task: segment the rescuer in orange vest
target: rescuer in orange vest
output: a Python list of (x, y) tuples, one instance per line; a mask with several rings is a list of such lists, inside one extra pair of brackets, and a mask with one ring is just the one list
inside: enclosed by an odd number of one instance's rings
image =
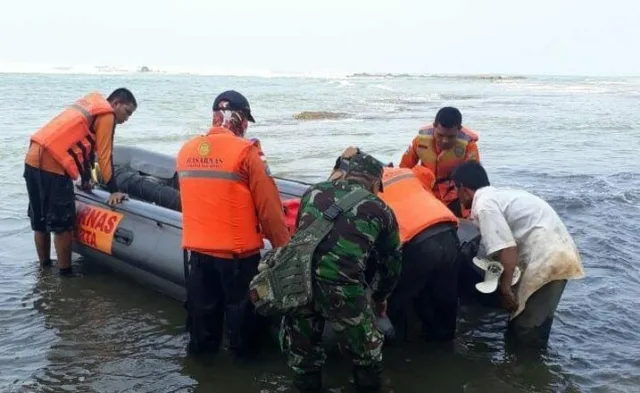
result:
[[(394, 211), (400, 230), (400, 239), (403, 245), (403, 262), (400, 280), (389, 300), (387, 314), (397, 332), (406, 338), (407, 332), (406, 308), (411, 302), (423, 325), (423, 334), (428, 341), (448, 341), (454, 338), (457, 314), (457, 284), (459, 239), (457, 234), (458, 218), (440, 201), (432, 193), (435, 177), (427, 167), (416, 166), (411, 169), (387, 167), (383, 170), (383, 191), (377, 195)], [(330, 179), (341, 177), (348, 166), (348, 159), (360, 150), (351, 146), (338, 158)]]
[(412, 168), (418, 165), (424, 166), (432, 171), (436, 177), (436, 181), (433, 191), (434, 195), (446, 205), (458, 217), (467, 217), (470, 211), (462, 207), (458, 199), (455, 187), (449, 178), (453, 169), (464, 162), (471, 161), (480, 161), (477, 143), (479, 138), (475, 132), (466, 127), (462, 126), (462, 116), (459, 110), (453, 107), (443, 107), (437, 112), (434, 122), (421, 128), (419, 132), (401, 158), (400, 168)]
[(54, 243), (58, 259), (57, 264), (61, 275), (72, 275), (71, 261), (73, 233), (75, 224), (75, 202), (73, 181), (80, 177), (82, 189), (90, 189), (90, 173), (96, 154), (103, 174), (104, 181), (111, 194), (108, 200), (109, 205), (120, 203), (127, 195), (118, 191), (113, 175), (112, 156), (113, 141), (116, 124), (121, 124), (127, 121), (137, 107), (136, 99), (130, 91), (124, 88), (119, 88), (112, 92), (106, 99), (98, 92), (91, 93), (75, 102), (46, 124), (30, 138), (30, 145), (26, 154), (24, 175), (29, 199), (28, 213), (39, 260), (42, 266), (52, 266), (50, 256), (51, 240), (50, 233), (54, 232)]
[(226, 314), (226, 329), (231, 349), (240, 357), (255, 355), (268, 329), (268, 319), (256, 314), (248, 296), (248, 285), (256, 273), (265, 236), (273, 247), (281, 247), (288, 242), (290, 236), (285, 223), (279, 192), (266, 164), (257, 140), (244, 139), (249, 122), (255, 122), (247, 99), (238, 92), (232, 90), (221, 93), (215, 100), (213, 106), (213, 125), (206, 134), (195, 137), (186, 142), (177, 154), (177, 164), (183, 220), (182, 248), (191, 251), (187, 281), (187, 326), (190, 333), (190, 341), (187, 349), (190, 354), (198, 354), (206, 351), (217, 352), (223, 337), (223, 320)]

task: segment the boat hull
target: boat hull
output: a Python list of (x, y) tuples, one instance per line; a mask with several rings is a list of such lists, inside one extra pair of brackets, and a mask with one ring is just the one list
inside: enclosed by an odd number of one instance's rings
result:
[[(109, 193), (99, 188), (89, 193), (77, 189), (75, 198), (77, 215), (73, 251), (86, 259), (85, 263), (97, 263), (181, 302), (186, 300), (185, 281), (185, 254), (181, 247), (181, 234), (182, 230), (181, 215), (175, 204), (164, 203), (173, 209), (148, 201), (131, 198), (114, 207), (106, 205)], [(148, 187), (156, 187), (159, 183), (177, 190), (177, 177), (175, 171), (175, 159), (171, 156), (125, 146), (117, 146), (114, 150), (114, 165), (148, 177), (154, 183)], [(470, 261), (477, 253), (480, 237), (476, 226), (468, 220), (461, 220), (458, 231), (463, 253), (460, 263), (471, 268), (472, 284), (482, 280), (479, 270)], [(311, 184), (285, 179), (275, 178), (282, 200), (300, 197)], [(271, 245), (265, 240), (264, 253)], [(137, 188), (133, 190), (123, 190), (144, 193)], [(170, 194), (170, 190), (165, 190), (164, 195)]]

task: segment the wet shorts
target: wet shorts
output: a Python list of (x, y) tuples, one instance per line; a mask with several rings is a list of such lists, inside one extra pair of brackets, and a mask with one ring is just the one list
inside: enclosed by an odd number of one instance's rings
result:
[(32, 230), (42, 232), (51, 232), (58, 233), (68, 231), (73, 231), (75, 222), (75, 205), (73, 181), (70, 177), (49, 172), (25, 164), (24, 178), (25, 178), (29, 200), (28, 211)]

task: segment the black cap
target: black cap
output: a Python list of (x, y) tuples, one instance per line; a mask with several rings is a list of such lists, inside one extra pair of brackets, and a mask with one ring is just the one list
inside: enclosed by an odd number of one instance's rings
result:
[(247, 99), (243, 95), (238, 92), (234, 90), (228, 90), (218, 95), (214, 101), (213, 106), (214, 111), (218, 110), (223, 108), (217, 108), (221, 101), (227, 101), (228, 103), (227, 109), (244, 112), (246, 115), (248, 120), (252, 122), (256, 122), (251, 114), (250, 106)]

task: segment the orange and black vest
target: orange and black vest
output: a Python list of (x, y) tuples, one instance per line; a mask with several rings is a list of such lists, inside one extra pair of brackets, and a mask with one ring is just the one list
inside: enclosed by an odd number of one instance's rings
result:
[(186, 142), (178, 153), (176, 165), (179, 178), (180, 194), (183, 219), (182, 248), (206, 254), (218, 256), (225, 255), (243, 257), (264, 247), (263, 238), (259, 225), (255, 204), (248, 186), (242, 178), (239, 171), (244, 158), (255, 143), (237, 136), (224, 127), (212, 127), (206, 135), (196, 137)]
[(457, 199), (457, 194), (452, 182), (448, 180), (453, 169), (467, 160), (467, 147), (469, 143), (478, 141), (478, 137), (476, 133), (469, 129), (464, 127), (459, 131), (457, 140), (453, 148), (438, 153), (436, 150), (436, 143), (433, 132), (433, 126), (429, 125), (420, 129), (418, 135), (417, 154), (420, 160), (419, 165), (425, 166), (434, 173), (436, 181), (433, 191), (436, 197), (444, 203), (448, 204)]
[(65, 171), (72, 179), (76, 179), (85, 169), (94, 153), (96, 137), (93, 127), (93, 122), (98, 115), (109, 113), (114, 113), (110, 103), (98, 92), (93, 92), (80, 99), (49, 122), (31, 137), (31, 141), (38, 143), (63, 167)]
[(383, 186), (384, 192), (377, 194), (381, 199), (390, 206), (396, 217), (399, 226), (401, 243), (405, 244), (422, 231), (436, 224), (450, 222), (458, 226), (458, 218), (440, 201), (431, 193), (425, 189), (423, 185), (412, 169), (404, 168), (393, 168), (385, 167), (383, 171)]

